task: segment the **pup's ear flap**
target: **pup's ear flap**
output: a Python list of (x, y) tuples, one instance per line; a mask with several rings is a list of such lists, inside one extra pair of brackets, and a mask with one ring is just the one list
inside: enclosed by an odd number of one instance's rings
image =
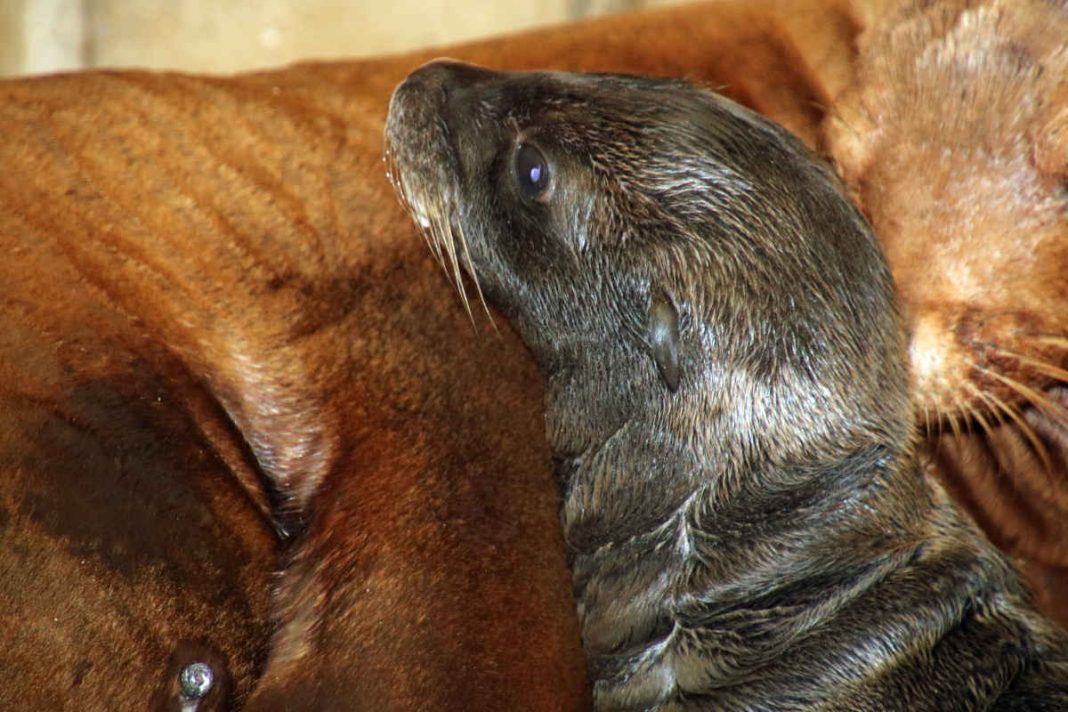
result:
[(659, 291), (653, 291), (649, 309), (646, 334), (651, 356), (663, 381), (672, 392), (677, 391), (681, 378), (681, 370), (679, 362), (679, 346), (680, 340), (677, 309), (669, 295)]

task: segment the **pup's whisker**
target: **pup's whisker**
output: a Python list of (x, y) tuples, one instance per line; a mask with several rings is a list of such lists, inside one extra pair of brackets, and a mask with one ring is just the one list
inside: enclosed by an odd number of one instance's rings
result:
[(476, 273), (474, 269), (474, 264), (472, 260), (468, 243), (461, 222), (456, 222), (456, 229), (459, 235), (459, 240), (464, 258), (467, 262), (471, 279), (474, 284), (479, 301), (480, 302), (492, 328), (496, 334), (500, 334), (492, 314), (489, 308), (483, 293)]

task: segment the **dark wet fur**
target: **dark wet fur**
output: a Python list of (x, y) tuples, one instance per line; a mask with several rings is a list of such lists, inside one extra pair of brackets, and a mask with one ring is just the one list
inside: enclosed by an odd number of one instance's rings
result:
[[(436, 63), (411, 75), (394, 94), (386, 135), (393, 182), (458, 281), (460, 266), (473, 273), (482, 294), (514, 322), (542, 367), (547, 386), (547, 423), (565, 499), (562, 514), (597, 705), (603, 709), (860, 710), (1068, 710), (1068, 640), (1036, 611), (1013, 568), (916, 467), (901, 334), (890, 275), (876, 242), (829, 172), (784, 131), (732, 103), (679, 82), (609, 76), (493, 73), (464, 65)], [(544, 203), (525, 199), (517, 190), (511, 160), (518, 142), (535, 143), (550, 160), (556, 187)], [(652, 328), (666, 318), (678, 331), (675, 345), (670, 330)]]

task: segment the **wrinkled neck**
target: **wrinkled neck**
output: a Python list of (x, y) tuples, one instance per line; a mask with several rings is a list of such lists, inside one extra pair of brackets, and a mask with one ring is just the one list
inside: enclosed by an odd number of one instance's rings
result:
[[(546, 368), (547, 429), (564, 495), (564, 523), (573, 552), (587, 552), (661, 525), (700, 489), (710, 493), (728, 509), (741, 497), (757, 508), (765, 498), (781, 507), (788, 503), (791, 489), (799, 497), (852, 497), (879, 479), (879, 487), (910, 490), (905, 497), (920, 496), (913, 482), (907, 421), (887, 430), (879, 420), (865, 420), (824, 398), (827, 392), (815, 389), (805, 398), (796, 378), (768, 386), (734, 369), (709, 367), (673, 393), (661, 379), (650, 359), (620, 348), (612, 353), (557, 360), (553, 368)], [(856, 461), (868, 462), (870, 453), (880, 453), (867, 473), (858, 471)], [(870, 518), (870, 512), (857, 512), (857, 516)]]
[[(595, 369), (559, 369), (548, 380), (547, 423), (564, 495), (562, 516), (591, 674), (608, 701), (615, 692), (653, 703), (677, 692), (676, 674), (690, 665), (710, 670), (718, 685), (741, 679), (786, 650), (792, 638), (879, 582), (892, 569), (906, 557), (926, 511), (925, 490), (903, 444), (881, 442), (874, 433), (858, 432), (838, 443), (818, 442), (785, 455), (762, 441), (758, 423), (755, 432), (741, 431), (727, 391), (693, 388), (674, 394), (662, 387), (654, 373), (606, 362)], [(756, 619), (774, 623), (773, 632), (737, 651), (693, 647), (693, 640), (731, 626), (746, 609)], [(800, 604), (815, 591), (827, 592), (836, 587), (833, 606), (808, 608)], [(597, 376), (615, 366), (630, 380)], [(829, 571), (845, 572), (839, 580), (824, 581)], [(903, 513), (901, 522), (883, 512)]]

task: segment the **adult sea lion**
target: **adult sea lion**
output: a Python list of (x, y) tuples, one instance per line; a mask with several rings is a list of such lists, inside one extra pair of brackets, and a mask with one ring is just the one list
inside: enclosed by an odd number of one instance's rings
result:
[(890, 273), (873, 236), (831, 175), (783, 130), (721, 97), (676, 81), (600, 75), (497, 73), (461, 63), (435, 62), (411, 74), (393, 94), (387, 126), (387, 153), (400, 197), (459, 279), (459, 266), (469, 269), (481, 294), (511, 319), (542, 369), (546, 387), (547, 430), (564, 496), (562, 516), (596, 704), (602, 709), (927, 710), (962, 709), (1060, 709), (1068, 707), (1068, 636), (1037, 612), (1011, 564), (917, 467), (902, 336)]
[(1048, 609), (1068, 626), (1068, 297), (1068, 19), (1068, 4), (1038, 0), (946, 0), (936, 3), (892, 0), (861, 5), (854, 76), (830, 105), (823, 131), (825, 146), (885, 248), (898, 285), (909, 333), (910, 356), (918, 413), (930, 436), (925, 459), (998, 544), (1025, 560)]
[[(219, 79), (134, 72), (103, 72), (0, 83), (0, 286), (0, 709), (179, 709), (188, 700), (179, 676), (199, 662), (210, 666), (213, 684), (197, 709), (260, 709), (577, 709), (589, 696), (544, 438), (536, 369), (522, 357), (505, 362), (482, 347), (399, 208), (381, 171), (380, 137), (388, 90), (360, 90), (370, 69), (352, 63)], [(378, 70), (394, 84), (407, 69), (401, 62)]]

